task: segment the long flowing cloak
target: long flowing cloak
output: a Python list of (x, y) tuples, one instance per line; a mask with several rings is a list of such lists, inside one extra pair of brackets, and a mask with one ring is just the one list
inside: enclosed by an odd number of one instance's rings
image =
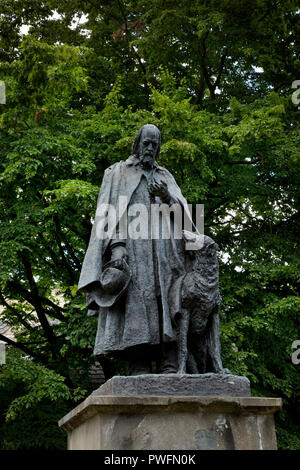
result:
[[(133, 346), (145, 344), (150, 345), (157, 345), (162, 342), (175, 341), (176, 337), (173, 322), (174, 313), (170, 310), (169, 301), (169, 293), (172, 285), (177, 278), (181, 276), (184, 270), (184, 245), (183, 240), (174, 239), (174, 227), (171, 227), (171, 237), (167, 239), (152, 240), (151, 238), (134, 240), (127, 236), (126, 245), (128, 253), (128, 261), (132, 276), (126, 295), (111, 307), (99, 309), (98, 326), (94, 352), (95, 355), (103, 355), (124, 350)], [(133, 164), (132, 156), (127, 160), (116, 163), (105, 171), (97, 204), (97, 209), (103, 204), (109, 204), (118, 208), (120, 195), (127, 201), (117, 215), (116, 222), (117, 226), (130, 205), (134, 203), (142, 203), (149, 209), (151, 203), (146, 180), (139, 166)], [(109, 249), (110, 239), (97, 236), (97, 217), (96, 215), (89, 244), (84, 261), (79, 282), (79, 289), (86, 290), (93, 283), (99, 282), (103, 267), (109, 258)], [(173, 177), (166, 169), (156, 165), (152, 175), (156, 181), (164, 181), (167, 185), (173, 202), (179, 203), (185, 212), (187, 218), (191, 219), (187, 203)], [(162, 202), (157, 197), (155, 203)], [(89, 314), (96, 313), (89, 310)]]

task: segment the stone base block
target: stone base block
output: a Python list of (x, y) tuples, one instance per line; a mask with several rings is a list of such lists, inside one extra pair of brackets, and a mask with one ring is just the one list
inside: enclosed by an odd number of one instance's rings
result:
[(172, 396), (176, 395), (183, 396), (219, 396), (246, 397), (251, 395), (249, 378), (242, 376), (236, 376), (229, 374), (223, 374), (208, 373), (204, 374), (186, 374), (182, 375), (174, 374), (152, 374), (133, 376), (115, 376), (106, 382), (92, 393), (95, 395), (142, 396), (146, 395), (155, 396)]
[(59, 425), (68, 432), (68, 449), (73, 450), (230, 450), (272, 450), (277, 448), (273, 415), (281, 406), (281, 399), (275, 398), (248, 397), (176, 396), (120, 396), (114, 395), (100, 396), (92, 394), (82, 403), (60, 420)]

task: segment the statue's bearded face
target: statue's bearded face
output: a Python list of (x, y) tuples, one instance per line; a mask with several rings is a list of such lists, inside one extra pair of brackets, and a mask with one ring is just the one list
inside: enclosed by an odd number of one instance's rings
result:
[(159, 149), (160, 141), (158, 130), (153, 126), (148, 126), (143, 129), (139, 145), (139, 156), (144, 164), (150, 163), (148, 164), (153, 163)]

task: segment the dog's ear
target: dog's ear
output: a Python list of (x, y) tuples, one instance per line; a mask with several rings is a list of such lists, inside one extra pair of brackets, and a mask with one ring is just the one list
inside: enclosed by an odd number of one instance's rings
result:
[(210, 247), (210, 251), (214, 254), (217, 254), (219, 250), (219, 248), (218, 244), (214, 242)]
[(193, 243), (196, 239), (196, 237), (194, 233), (192, 232), (186, 231), (188, 230), (183, 230), (182, 232), (183, 236), (183, 240), (186, 242), (188, 242)]
[(190, 232), (185, 230), (183, 230), (183, 238), (186, 243), (186, 250), (190, 250), (193, 251), (202, 249), (205, 243), (205, 235), (202, 235), (194, 232)]
[(211, 243), (207, 245), (207, 249), (211, 252), (215, 252), (215, 253), (219, 251), (219, 247), (218, 244), (211, 240)]

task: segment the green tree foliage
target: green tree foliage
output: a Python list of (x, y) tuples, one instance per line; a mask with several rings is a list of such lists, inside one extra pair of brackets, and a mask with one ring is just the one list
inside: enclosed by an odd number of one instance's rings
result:
[[(0, 337), (11, 346), (7, 365), (1, 368), (0, 375), (2, 448), (64, 448), (64, 436), (57, 428), (57, 420), (93, 389), (86, 372), (91, 364), (96, 321), (86, 315), (85, 298), (76, 292), (81, 265), (89, 237), (99, 189), (105, 168), (118, 160), (128, 158), (136, 129), (149, 121), (161, 129), (163, 140), (160, 163), (172, 172), (189, 203), (205, 203), (205, 231), (219, 243), (223, 304), (221, 314), (222, 341), (224, 364), (234, 373), (250, 377), (254, 395), (283, 397), (284, 406), (276, 420), (280, 448), (299, 448), (299, 367), (291, 362), (292, 342), (299, 339), (299, 254), (297, 243), (299, 231), (299, 109), (291, 100), (293, 81), (300, 78), (298, 51), (299, 21), (297, 2), (264, 0), (238, 1), (125, 1), (68, 1), (2, 0), (0, 7), (0, 79), (6, 83), (7, 105), (0, 105), (0, 319), (11, 327), (16, 341)], [(25, 36), (19, 28), (31, 25)], [(36, 442), (31, 435), (40, 435)]]
[(6, 411), (6, 416), (2, 415), (0, 421), (1, 436), (0, 441), (0, 448), (9, 450), (44, 449), (64, 449), (63, 431), (53, 425), (59, 414), (62, 416), (69, 411), (71, 405), (83, 396), (82, 390), (76, 389), (72, 395), (69, 388), (64, 382), (64, 378), (48, 368), (40, 365), (25, 357), (16, 349), (10, 349), (7, 356), (7, 363), (1, 375), (0, 388), (1, 405)]

